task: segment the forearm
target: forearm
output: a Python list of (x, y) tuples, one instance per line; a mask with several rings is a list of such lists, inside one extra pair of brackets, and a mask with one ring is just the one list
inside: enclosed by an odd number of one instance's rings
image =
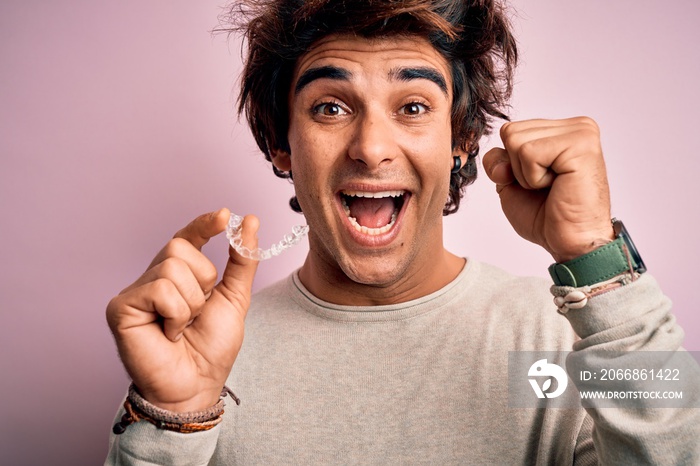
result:
[[(665, 297), (652, 277), (645, 273), (635, 282), (604, 294), (591, 298), (585, 307), (568, 311), (565, 315), (581, 339), (574, 346), (574, 350), (567, 362), (570, 375), (583, 367), (593, 367), (601, 361), (607, 361), (612, 366), (626, 364), (610, 359), (622, 357), (631, 351), (673, 352), (680, 349), (684, 333), (672, 316), (670, 299)], [(599, 464), (698, 464), (700, 460), (700, 408), (657, 407), (643, 400), (636, 402), (627, 400), (616, 407), (588, 407), (587, 411), (596, 423), (592, 433)], [(684, 372), (684, 375), (672, 388), (683, 392), (685, 406), (698, 406), (698, 370)], [(599, 379), (576, 383), (580, 391), (600, 389), (603, 384)], [(665, 369), (663, 358), (656, 358), (657, 369)], [(640, 385), (630, 380), (628, 388), (634, 391)]]

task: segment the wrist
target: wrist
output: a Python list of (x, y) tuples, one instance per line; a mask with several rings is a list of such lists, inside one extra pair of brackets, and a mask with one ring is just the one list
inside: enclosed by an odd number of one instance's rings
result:
[(593, 285), (610, 279), (618, 275), (626, 273), (644, 273), (646, 268), (631, 238), (621, 221), (613, 218), (612, 227), (615, 238), (606, 244), (570, 260), (553, 264), (548, 268), (555, 285), (560, 286), (580, 287)]
[(195, 396), (187, 400), (172, 402), (162, 401), (147, 394), (142, 393), (137, 389), (143, 398), (153, 405), (161, 409), (177, 413), (184, 413), (204, 410), (209, 408), (214, 405), (219, 401), (221, 390), (201, 392)]
[(616, 236), (611, 222), (608, 221), (605, 226), (587, 234), (581, 239), (577, 241), (571, 241), (572, 245), (563, 250), (551, 252), (553, 258), (556, 263), (562, 263), (570, 261), (590, 253), (615, 240)]
[(614, 237), (609, 238), (600, 238), (561, 254), (552, 253), (552, 256), (556, 263), (562, 263), (574, 260), (579, 257), (586, 255), (613, 241)]

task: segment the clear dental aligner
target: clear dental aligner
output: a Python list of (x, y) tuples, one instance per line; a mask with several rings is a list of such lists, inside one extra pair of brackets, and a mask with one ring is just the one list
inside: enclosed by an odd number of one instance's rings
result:
[(258, 261), (269, 259), (280, 254), (285, 250), (296, 244), (307, 234), (309, 229), (308, 225), (297, 225), (293, 227), (291, 234), (285, 234), (282, 240), (277, 243), (273, 244), (270, 248), (265, 250), (260, 248), (250, 249), (242, 244), (241, 226), (243, 218), (233, 213), (231, 213), (226, 231), (226, 235), (230, 244), (241, 256)]

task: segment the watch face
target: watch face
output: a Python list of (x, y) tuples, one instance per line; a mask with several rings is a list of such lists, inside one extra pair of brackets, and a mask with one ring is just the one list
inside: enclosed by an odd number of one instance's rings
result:
[(641, 274), (647, 271), (646, 267), (641, 257), (638, 252), (636, 247), (622, 221), (613, 218), (613, 228), (616, 237), (622, 238), (636, 267), (635, 266), (635, 271)]

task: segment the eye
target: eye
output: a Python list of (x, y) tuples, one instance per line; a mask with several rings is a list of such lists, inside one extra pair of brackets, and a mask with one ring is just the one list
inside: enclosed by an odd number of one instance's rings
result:
[(416, 116), (420, 115), (429, 111), (427, 105), (417, 102), (412, 102), (405, 105), (400, 109), (399, 113), (409, 116)]
[(335, 116), (344, 115), (348, 113), (338, 104), (333, 102), (327, 102), (318, 105), (313, 108), (313, 112), (320, 115), (327, 116)]

